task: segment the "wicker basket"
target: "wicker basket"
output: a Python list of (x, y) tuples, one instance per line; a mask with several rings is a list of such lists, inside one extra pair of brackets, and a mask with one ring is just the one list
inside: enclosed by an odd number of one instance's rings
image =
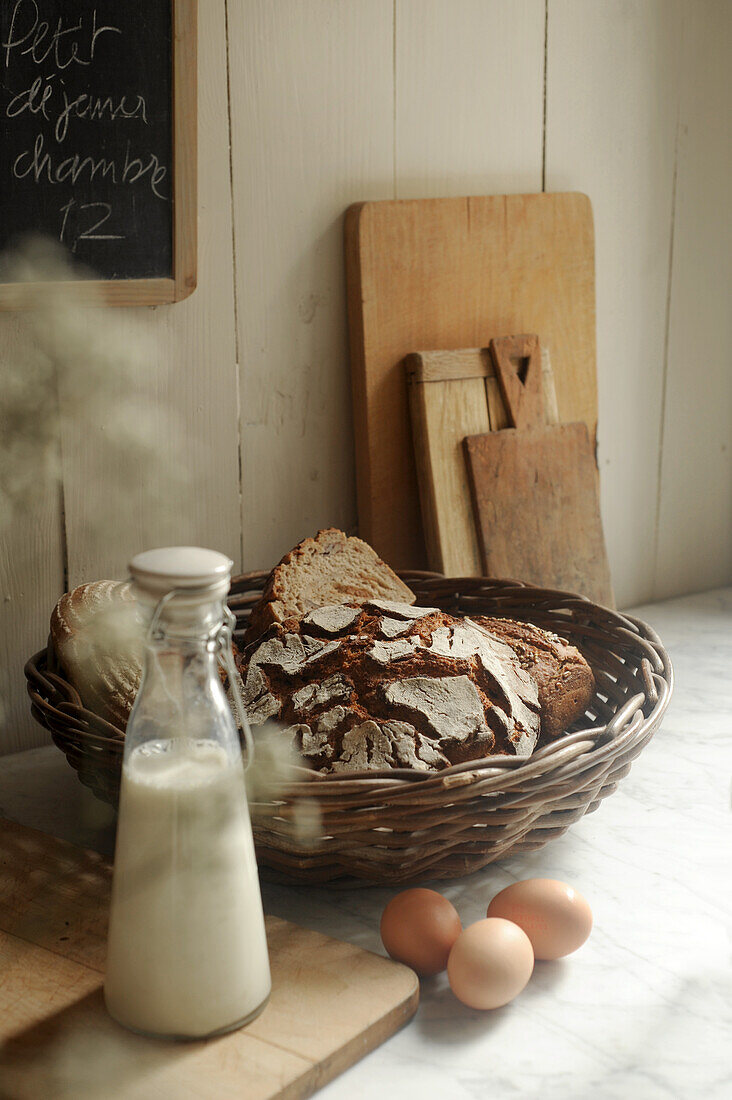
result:
[[(585, 717), (561, 738), (528, 758), (493, 757), (457, 765), (436, 773), (401, 770), (322, 775), (304, 771), (280, 800), (255, 805), (255, 835), (259, 862), (301, 881), (322, 882), (350, 876), (373, 882), (390, 883), (463, 876), (507, 855), (540, 848), (612, 793), (659, 726), (671, 694), (673, 681), (670, 661), (656, 634), (645, 623), (592, 604), (581, 597), (512, 582), (473, 578), (447, 578), (433, 573), (404, 573), (403, 577), (416, 593), (418, 604), (439, 607), (453, 614), (483, 614), (527, 620), (564, 636), (581, 649), (594, 670), (598, 690)], [(61, 675), (51, 648), (33, 656), (25, 668), (33, 716), (47, 729), (85, 785), (108, 803), (117, 803), (125, 733), (84, 708), (76, 691)], [(236, 577), (229, 601), (242, 632), (267, 575), (262, 572)], [(324, 840), (311, 849), (296, 842), (296, 822), (302, 799), (316, 799), (321, 811)]]

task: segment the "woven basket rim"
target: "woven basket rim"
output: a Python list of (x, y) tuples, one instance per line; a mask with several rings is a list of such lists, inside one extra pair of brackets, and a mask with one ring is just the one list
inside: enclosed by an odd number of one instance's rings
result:
[[(527, 601), (535, 610), (542, 604), (576, 606), (593, 613), (599, 612), (620, 631), (629, 633), (629, 641), (642, 645), (647, 655), (643, 659), (647, 692), (630, 698), (608, 723), (580, 727), (564, 734), (527, 757), (494, 755), (463, 762), (440, 770), (427, 772), (409, 768), (320, 773), (304, 767), (295, 768), (294, 773), (300, 777), (287, 786), (287, 796), (314, 792), (313, 785), (323, 794), (330, 788), (333, 794), (351, 793), (353, 788), (368, 791), (370, 797), (378, 796), (379, 790), (402, 786), (407, 790), (418, 786), (421, 790), (455, 788), (479, 779), (503, 791), (535, 774), (549, 778), (578, 756), (583, 742), (588, 743), (582, 754), (601, 754), (614, 739), (614, 732), (640, 711), (640, 726), (657, 725), (667, 706), (673, 689), (673, 670), (669, 656), (653, 628), (640, 619), (597, 604), (577, 594), (555, 589), (543, 589), (529, 583), (506, 578), (450, 577), (430, 571), (397, 571), (404, 581), (448, 583), (461, 599), (467, 595), (465, 588), (481, 588), (488, 584), (505, 595), (515, 590), (527, 595)], [(65, 677), (47, 668), (53, 649), (50, 637), (46, 648), (29, 657), (24, 669), (34, 716), (38, 721), (45, 708), (56, 710), (57, 716), (90, 724), (101, 731), (90, 736), (110, 747), (124, 744), (125, 732), (84, 706), (77, 691)], [(256, 590), (269, 571), (252, 571), (233, 576), (229, 604), (234, 610), (248, 588)], [(55, 708), (36, 690), (45, 683), (65, 691), (72, 701)], [(651, 702), (650, 712), (644, 713), (643, 702)]]
[[(400, 576), (414, 589), (420, 606), (438, 606), (455, 615), (486, 614), (532, 622), (566, 637), (580, 648), (594, 669), (597, 690), (585, 716), (555, 741), (542, 745), (528, 758), (490, 756), (429, 773), (403, 769), (385, 772), (319, 773), (305, 768), (278, 793), (253, 800), (253, 826), (258, 862), (288, 879), (321, 884), (342, 880), (393, 884), (463, 876), (510, 855), (534, 851), (561, 834), (613, 792), (658, 728), (671, 695), (674, 677), (670, 659), (654, 630), (643, 621), (594, 604), (576, 594), (538, 588), (522, 582), (475, 577), (451, 578), (428, 572), (403, 571)], [(125, 734), (83, 706), (79, 695), (58, 671), (52, 646), (30, 658), (25, 668), (32, 715), (46, 728), (84, 784), (103, 800), (114, 804), (118, 798)], [(268, 573), (257, 571), (234, 577), (229, 603), (237, 617), (239, 638)], [(298, 809), (305, 797), (318, 805), (322, 834), (315, 849), (303, 844), (297, 833)]]

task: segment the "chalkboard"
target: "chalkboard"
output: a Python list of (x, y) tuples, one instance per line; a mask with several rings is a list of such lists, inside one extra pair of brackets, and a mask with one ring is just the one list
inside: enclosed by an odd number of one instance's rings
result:
[(119, 285), (114, 301), (170, 301), (186, 295), (195, 285), (195, 0), (0, 0), (0, 250), (12, 245), (25, 234), (40, 232), (62, 243), (78, 267), (79, 276)]

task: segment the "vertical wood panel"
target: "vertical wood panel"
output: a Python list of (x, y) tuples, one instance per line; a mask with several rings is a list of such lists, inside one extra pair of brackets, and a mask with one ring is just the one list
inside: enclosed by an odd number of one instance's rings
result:
[(732, 314), (729, 306), (732, 283), (732, 218), (730, 208), (730, 182), (732, 178), (732, 81), (729, 74), (732, 55), (732, 6), (724, 0), (686, 0), (684, 11), (684, 38), (672, 270), (665, 425), (662, 458), (656, 598), (732, 583)]
[(544, 41), (544, 0), (396, 0), (396, 198), (441, 197), (541, 190)]
[[(79, 433), (68, 394), (64, 410), (68, 423), (64, 438), (64, 465), (70, 585), (102, 576), (121, 576), (132, 553), (142, 548), (170, 543), (204, 544), (228, 553), (238, 564), (240, 556), (239, 525), (238, 439), (228, 127), (225, 0), (208, 0), (199, 22), (199, 277), (197, 291), (180, 304), (115, 312), (110, 340), (133, 344), (142, 330), (152, 342), (152, 353), (129, 378), (106, 379), (93, 425)], [(142, 447), (131, 452), (118, 439), (121, 404), (130, 399), (139, 401), (138, 415), (132, 416), (153, 452), (147, 460)]]
[(672, 194), (680, 48), (680, 14), (678, 0), (635, 0), (598, 4), (577, 0), (549, 0), (548, 15), (546, 166), (546, 190), (579, 189), (591, 196), (595, 214), (597, 275), (599, 446), (603, 520), (617, 601), (620, 607), (650, 599), (654, 569), (653, 554), (670, 242)]
[(345, 317), (342, 228), (345, 207), (360, 199), (391, 196), (393, 187), (393, 0), (345, 3), (334, 0), (247, 0), (229, 3), (229, 38), (232, 96), (232, 143), (242, 421), (242, 517), (245, 567), (267, 567), (296, 541), (323, 525), (351, 528), (356, 520), (351, 405)]
[[(42, 459), (37, 462), (30, 456), (38, 447), (37, 441), (31, 445), (31, 452), (16, 452), (15, 459), (37, 468), (23, 471), (34, 479), (36, 488), (35, 495), (22, 506), (0, 517), (0, 755), (48, 743), (49, 735), (31, 719), (23, 672), (25, 659), (46, 644), (50, 612), (63, 590), (63, 552), (60, 498), (55, 469), (49, 474)], [(0, 320), (0, 431), (5, 431), (4, 419), (9, 410), (4, 398), (17, 387), (9, 385), (11, 373), (24, 372), (24, 341), (21, 335), (21, 320), (17, 315), (5, 314)], [(38, 410), (32, 417), (44, 415), (56, 416), (54, 407), (47, 408), (40, 397)], [(5, 469), (3, 474), (12, 478), (17, 471)], [(9, 456), (3, 451), (5, 463)]]
[[(402, 199), (541, 191), (545, 0), (395, 0), (395, 197)], [(485, 347), (494, 332), (476, 333), (474, 343)], [(420, 507), (415, 501), (410, 522), (420, 524)], [(424, 332), (417, 345), (432, 347)], [(420, 532), (413, 545), (423, 545)]]

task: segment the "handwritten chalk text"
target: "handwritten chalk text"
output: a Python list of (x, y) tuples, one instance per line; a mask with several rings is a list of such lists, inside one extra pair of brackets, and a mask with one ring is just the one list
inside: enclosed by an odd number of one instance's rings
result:
[[(112, 214), (112, 205), (107, 202), (90, 202), (78, 204), (73, 198), (59, 210), (63, 217), (59, 238), (62, 243), (70, 243), (72, 253), (76, 252), (79, 240), (118, 240), (125, 239), (125, 235), (117, 233), (101, 233), (97, 231), (108, 221)], [(81, 219), (81, 212), (93, 209), (97, 211), (102, 210), (102, 216), (95, 221), (93, 219), (97, 217), (95, 212), (87, 228), (82, 230), (78, 223), (74, 234), (66, 234), (69, 226), (69, 218), (72, 208), (77, 208), (77, 224)]]
[(167, 196), (160, 192), (159, 186), (167, 174), (167, 168), (161, 164), (157, 156), (151, 153), (146, 155), (146, 160), (130, 156), (130, 142), (127, 143), (124, 160), (91, 157), (75, 154), (59, 160), (44, 149), (43, 135), (38, 133), (33, 149), (24, 151), (17, 156), (13, 164), (13, 174), (18, 179), (32, 178), (37, 184), (43, 181), (52, 184), (68, 182), (75, 184), (81, 179), (92, 181), (97, 177), (108, 178), (115, 184), (133, 184), (146, 177), (151, 190), (158, 198), (166, 200)]
[[(0, 0), (0, 147), (6, 151), (0, 167), (0, 191), (4, 202), (6, 181), (16, 205), (20, 232), (43, 226), (73, 253), (81, 252), (99, 271), (113, 278), (135, 277), (140, 261), (144, 269), (166, 271), (171, 261), (170, 209), (172, 186), (170, 113), (171, 71), (167, 66), (166, 51), (173, 49), (170, 4), (135, 0)], [(0, 222), (0, 243), (6, 231)]]
[(9, 67), (12, 51), (17, 51), (20, 56), (30, 56), (35, 63), (40, 65), (50, 61), (61, 71), (73, 64), (89, 66), (93, 61), (98, 38), (105, 33), (122, 34), (120, 28), (110, 25), (97, 26), (97, 13), (95, 8), (91, 14), (91, 20), (80, 17), (77, 23), (65, 27), (63, 16), (59, 16), (56, 26), (53, 31), (50, 23), (41, 19), (37, 0), (16, 0), (10, 22), (7, 39), (1, 44), (5, 58), (5, 67)]
[[(93, 121), (115, 121), (119, 119), (129, 120), (139, 118), (147, 124), (147, 110), (145, 97), (138, 95), (116, 97), (93, 95), (84, 92), (70, 100), (66, 90), (55, 87), (50, 80), (46, 81), (37, 76), (30, 86), (12, 97), (6, 108), (6, 117), (15, 118), (27, 111), (32, 114), (41, 114), (46, 121), (55, 121), (54, 135), (57, 142), (61, 143), (66, 139), (70, 118)], [(52, 101), (59, 98), (58, 91), (64, 103), (60, 108)]]

